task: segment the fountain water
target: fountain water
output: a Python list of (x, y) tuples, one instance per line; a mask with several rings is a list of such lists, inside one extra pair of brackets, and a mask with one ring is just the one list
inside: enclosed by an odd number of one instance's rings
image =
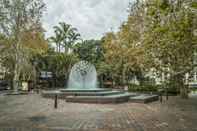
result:
[(70, 89), (83, 90), (87, 90), (96, 89), (97, 87), (97, 73), (94, 65), (93, 65), (86, 61), (81, 61), (77, 63), (72, 67), (70, 74), (68, 83), (67, 88)]
[(86, 61), (80, 61), (73, 66), (70, 73), (68, 84), (66, 89), (61, 89), (53, 91), (46, 91), (42, 92), (43, 97), (52, 98), (53, 98), (58, 95), (58, 98), (66, 99), (67, 102), (75, 102), (94, 103), (117, 103), (129, 101), (130, 97), (135, 96), (136, 96), (136, 94), (132, 94), (127, 92), (116, 90), (100, 88), (97, 87), (97, 73), (94, 65)]

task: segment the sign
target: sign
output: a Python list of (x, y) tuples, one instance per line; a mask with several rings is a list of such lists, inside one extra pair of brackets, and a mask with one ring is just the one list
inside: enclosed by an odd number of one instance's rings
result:
[(52, 78), (53, 76), (52, 77), (52, 72), (41, 71), (40, 77), (43, 78)]

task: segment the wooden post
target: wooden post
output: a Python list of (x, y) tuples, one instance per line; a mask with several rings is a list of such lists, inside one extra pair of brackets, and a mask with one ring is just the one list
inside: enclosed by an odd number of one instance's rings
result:
[(160, 92), (160, 100), (161, 104), (163, 100), (162, 97), (162, 92)]
[(168, 100), (168, 88), (166, 88), (166, 100)]
[(58, 95), (56, 93), (54, 103), (54, 108), (57, 109), (58, 108), (58, 104), (57, 99), (58, 101)]

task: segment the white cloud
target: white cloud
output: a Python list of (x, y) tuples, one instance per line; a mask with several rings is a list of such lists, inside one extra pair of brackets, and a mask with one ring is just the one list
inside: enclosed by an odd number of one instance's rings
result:
[(128, 15), (127, 10), (130, 0), (43, 0), (46, 4), (47, 8), (47, 12), (45, 14), (43, 19), (44, 27), (47, 30), (46, 35), (50, 37), (53, 33), (53, 26), (57, 25), (58, 23), (63, 21), (64, 22), (68, 23), (77, 28), (80, 33), (84, 39), (89, 39), (93, 38), (96, 39), (102, 37), (104, 33), (108, 32), (111, 28), (116, 31), (118, 29), (122, 22), (126, 20), (127, 16)]

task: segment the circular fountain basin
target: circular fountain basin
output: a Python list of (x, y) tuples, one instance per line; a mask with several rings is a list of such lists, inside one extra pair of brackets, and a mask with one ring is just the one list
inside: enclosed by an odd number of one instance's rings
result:
[(56, 95), (57, 95), (59, 99), (65, 99), (67, 103), (68, 102), (72, 102), (85, 103), (114, 103), (127, 102), (131, 96), (135, 96), (137, 94), (133, 94), (122, 91), (114, 90), (110, 89), (106, 89), (98, 88), (99, 89), (83, 90), (84, 89), (79, 90), (67, 89), (62, 89), (54, 91), (44, 91), (42, 92), (42, 96), (46, 98), (50, 98), (54, 99)]
[(64, 99), (68, 102), (72, 102), (89, 103), (116, 103), (125, 102), (129, 101), (129, 98), (134, 94), (127, 93), (123, 91), (121, 91), (109, 89), (98, 88), (97, 85), (97, 74), (95, 66), (90, 63), (86, 61), (80, 61), (73, 66), (70, 73), (68, 82), (66, 86), (67, 88), (54, 91), (44, 91), (42, 92), (42, 96), (48, 98), (52, 98), (54, 99), (57, 95), (59, 99)]
[(60, 89), (61, 92), (100, 92), (107, 91), (111, 91), (112, 89), (98, 88), (85, 89), (81, 88), (76, 88), (78, 89), (74, 88), (67, 88), (65, 89)]

